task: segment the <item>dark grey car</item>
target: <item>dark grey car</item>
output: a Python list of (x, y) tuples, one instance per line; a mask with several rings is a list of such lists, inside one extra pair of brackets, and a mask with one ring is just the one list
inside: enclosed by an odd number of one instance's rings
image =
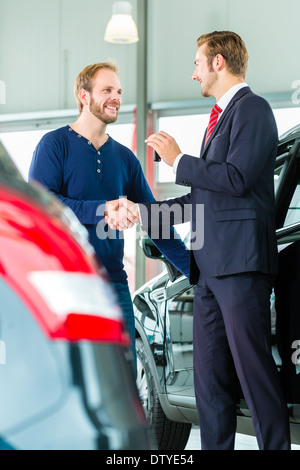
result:
[[(199, 424), (195, 401), (193, 377), (193, 338), (192, 340), (194, 286), (167, 261), (149, 239), (143, 238), (142, 243), (143, 251), (147, 257), (164, 261), (166, 268), (164, 272), (138, 290), (133, 296), (137, 342), (138, 364), (138, 388), (149, 421), (155, 432), (160, 449), (179, 450), (185, 448), (192, 424)], [(273, 354), (280, 373), (282, 384), (289, 410), (292, 443), (300, 445), (300, 206), (300, 124), (280, 138), (274, 179), (276, 196), (276, 221), (279, 256), (279, 272), (270, 301), (270, 310), (272, 329)], [(254, 434), (250, 413), (238, 383), (237, 384), (237, 429), (238, 433)]]

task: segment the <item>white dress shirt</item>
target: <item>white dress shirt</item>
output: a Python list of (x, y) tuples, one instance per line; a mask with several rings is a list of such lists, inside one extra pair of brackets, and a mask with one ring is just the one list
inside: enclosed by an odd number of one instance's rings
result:
[[(248, 84), (244, 82), (236, 85), (235, 85), (231, 88), (221, 97), (217, 103), (217, 105), (223, 110), (219, 113), (218, 120), (235, 94), (242, 88), (248, 86)], [(177, 169), (179, 162), (181, 158), (184, 154), (180, 153), (176, 158), (173, 165), (173, 172), (176, 174)]]

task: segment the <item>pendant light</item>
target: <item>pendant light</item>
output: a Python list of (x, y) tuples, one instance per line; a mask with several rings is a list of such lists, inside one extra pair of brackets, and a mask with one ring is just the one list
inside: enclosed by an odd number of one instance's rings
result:
[(132, 4), (128, 1), (123, 0), (121, 1), (117, 1), (113, 3), (112, 16), (107, 25), (105, 33), (104, 40), (111, 43), (122, 44), (130, 44), (135, 43), (139, 40), (137, 27), (132, 17)]

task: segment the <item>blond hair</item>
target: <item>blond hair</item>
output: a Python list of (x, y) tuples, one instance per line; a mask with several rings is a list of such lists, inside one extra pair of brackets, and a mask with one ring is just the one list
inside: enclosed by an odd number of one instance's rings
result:
[(118, 74), (118, 66), (112, 61), (106, 61), (108, 62), (103, 62), (90, 65), (84, 68), (79, 74), (76, 79), (74, 86), (74, 93), (78, 108), (81, 114), (83, 105), (79, 97), (80, 91), (82, 88), (89, 92), (93, 91), (94, 78), (97, 72), (102, 69), (107, 69), (111, 70), (117, 74)]

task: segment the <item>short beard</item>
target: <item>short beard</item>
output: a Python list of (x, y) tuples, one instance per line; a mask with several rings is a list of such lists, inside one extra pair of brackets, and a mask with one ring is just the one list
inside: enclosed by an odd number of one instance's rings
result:
[(105, 112), (98, 108), (100, 107), (97, 105), (92, 97), (90, 103), (89, 108), (90, 112), (98, 119), (105, 124), (110, 124), (116, 122), (118, 117), (118, 113), (114, 116), (108, 116)]
[(208, 97), (212, 96), (211, 93), (212, 86), (216, 83), (217, 79), (217, 74), (214, 72), (212, 66), (209, 71), (211, 74), (209, 79), (206, 83), (206, 85), (204, 89), (203, 87), (201, 93), (203, 97)]

